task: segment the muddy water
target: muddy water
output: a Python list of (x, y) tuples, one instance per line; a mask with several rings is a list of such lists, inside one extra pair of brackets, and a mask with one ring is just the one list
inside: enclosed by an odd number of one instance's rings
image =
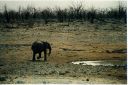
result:
[(100, 61), (76, 61), (71, 63), (76, 64), (87, 65), (98, 66), (100, 65), (105, 66), (126, 66), (127, 65), (127, 61), (123, 60), (104, 60)]

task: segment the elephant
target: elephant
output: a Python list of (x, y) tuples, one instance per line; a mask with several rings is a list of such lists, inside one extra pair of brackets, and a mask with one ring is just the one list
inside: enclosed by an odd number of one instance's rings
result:
[(41, 58), (41, 54), (43, 50), (44, 52), (44, 61), (47, 61), (47, 49), (49, 49), (49, 57), (51, 53), (51, 46), (48, 42), (40, 41), (35, 41), (34, 43), (33, 41), (31, 48), (33, 52), (33, 56), (32, 61), (35, 61), (36, 60), (35, 57), (38, 52), (39, 56), (39, 57), (36, 58), (39, 59)]

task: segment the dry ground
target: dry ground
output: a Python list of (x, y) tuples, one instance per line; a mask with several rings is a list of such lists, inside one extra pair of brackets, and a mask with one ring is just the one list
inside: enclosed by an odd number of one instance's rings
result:
[[(110, 67), (98, 66), (100, 67), (87, 66), (81, 67), (81, 65), (76, 66), (71, 64), (72, 61), (83, 60), (126, 60), (126, 26), (125, 24), (117, 23), (111, 23), (93, 24), (87, 23), (75, 22), (67, 26), (66, 23), (51, 23), (47, 25), (38, 26), (31, 28), (22, 28), (22, 27), (14, 29), (1, 28), (0, 35), (0, 74), (3, 76), (7, 76), (7, 80), (5, 81), (1, 81), (1, 83), (126, 83), (126, 71), (125, 67)], [(48, 57), (48, 62), (46, 63), (43, 62), (43, 58), (34, 62), (31, 61), (32, 57), (31, 45), (34, 40), (41, 40), (50, 42), (50, 43), (52, 47), (52, 52), (51, 56)], [(51, 68), (49, 73), (45, 70), (49, 68)], [(83, 68), (82, 71), (78, 71), (79, 68)], [(87, 67), (90, 71), (91, 73), (88, 73)], [(91, 72), (95, 67), (95, 72)], [(35, 76), (38, 80), (33, 81), (35, 78)], [(75, 70), (71, 70), (74, 68), (71, 66), (74, 66)], [(61, 64), (63, 68), (62, 70), (61, 68)], [(101, 69), (98, 72), (97, 69)], [(60, 73), (57, 73), (59, 69)], [(63, 80), (61, 81), (61, 75)], [(65, 70), (64, 69), (68, 68), (69, 69)], [(45, 79), (45, 76), (47, 80), (43, 80)], [(68, 81), (68, 77), (70, 81)], [(26, 81), (24, 80), (29, 79)], [(43, 57), (43, 52), (42, 55)], [(114, 74), (116, 73), (117, 75)], [(59, 81), (57, 80), (60, 79)]]

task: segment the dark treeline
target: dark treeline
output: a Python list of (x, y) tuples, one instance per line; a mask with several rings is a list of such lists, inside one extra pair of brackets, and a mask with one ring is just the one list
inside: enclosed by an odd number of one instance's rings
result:
[(54, 9), (46, 8), (41, 10), (40, 8), (40, 10), (33, 7), (28, 7), (24, 9), (20, 7), (19, 7), (18, 11), (12, 10), (8, 10), (7, 6), (5, 4), (4, 9), (4, 11), (2, 12), (0, 12), (0, 23), (28, 23), (32, 22), (43, 21), (46, 25), (49, 22), (53, 21), (60, 22), (71, 22), (75, 20), (88, 21), (92, 23), (95, 23), (95, 20), (100, 20), (104, 21), (106, 19), (115, 19), (124, 20), (125, 24), (126, 22), (126, 12), (127, 14), (126, 9), (128, 9), (121, 4), (116, 8), (103, 9), (99, 10), (93, 8), (95, 7), (93, 7), (89, 9), (88, 10), (83, 8), (82, 4), (78, 4), (80, 5), (72, 6), (71, 6), (67, 9), (61, 9), (58, 7), (57, 7), (53, 10)]

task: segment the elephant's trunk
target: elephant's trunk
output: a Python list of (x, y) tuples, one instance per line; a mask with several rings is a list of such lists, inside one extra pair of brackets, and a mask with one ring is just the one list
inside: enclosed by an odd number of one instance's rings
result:
[(48, 48), (49, 50), (49, 57), (51, 53), (51, 49), (52, 51), (50, 44)]

